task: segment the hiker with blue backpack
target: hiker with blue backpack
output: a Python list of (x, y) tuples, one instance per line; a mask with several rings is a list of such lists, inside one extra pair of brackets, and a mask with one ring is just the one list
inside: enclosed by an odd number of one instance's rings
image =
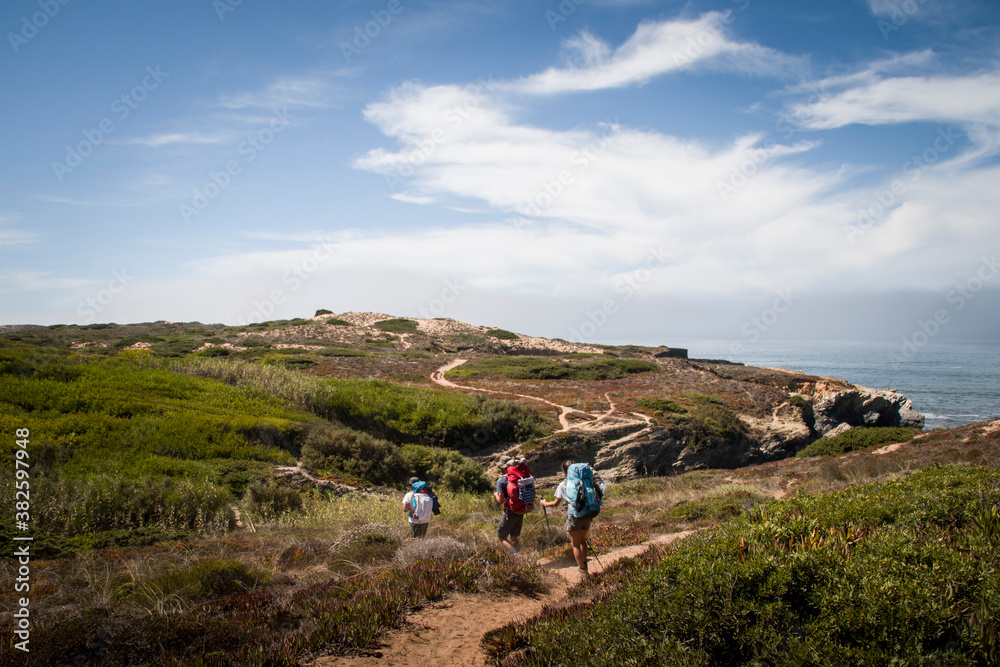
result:
[(498, 478), (494, 496), (496, 501), (504, 507), (497, 531), (498, 538), (506, 550), (514, 556), (520, 549), (519, 538), (522, 529), (524, 514), (533, 510), (535, 497), (534, 479), (523, 459), (507, 460), (505, 456), (500, 460), (499, 465), (504, 474)]
[(542, 499), (541, 504), (545, 507), (556, 507), (565, 499), (567, 506), (567, 521), (566, 528), (572, 547), (574, 556), (583, 577), (588, 576), (586, 535), (594, 518), (600, 513), (603, 496), (602, 489), (594, 484), (593, 471), (588, 464), (567, 460), (562, 463), (563, 474), (567, 477), (557, 487), (554, 500), (550, 501)]
[(432, 514), (440, 514), (440, 505), (436, 495), (426, 481), (422, 481), (417, 477), (411, 477), (409, 481), (411, 489), (403, 498), (403, 510), (409, 518), (411, 538), (420, 538), (425, 537), (429, 523)]

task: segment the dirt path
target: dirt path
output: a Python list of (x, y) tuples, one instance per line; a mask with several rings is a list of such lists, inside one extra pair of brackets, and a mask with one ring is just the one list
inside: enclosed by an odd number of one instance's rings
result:
[[(458, 385), (445, 378), (445, 373), (467, 362), (467, 359), (456, 359), (431, 373), (430, 378), (433, 382), (447, 388), (460, 389), (519, 397), (541, 402), (545, 404), (560, 410), (558, 418), (562, 428), (554, 433), (563, 433), (571, 430), (596, 424), (610, 417), (616, 413), (616, 405), (608, 394), (604, 394), (609, 403), (609, 410), (603, 413), (595, 414), (555, 403), (537, 396)], [(568, 416), (575, 413), (584, 416), (588, 420), (574, 425), (569, 422)], [(648, 423), (649, 419), (643, 415), (639, 415)]]
[[(523, 620), (540, 612), (544, 606), (563, 601), (569, 587), (579, 581), (578, 566), (570, 556), (548, 561), (540, 561), (549, 590), (546, 594), (535, 598), (519, 597), (513, 605), (509, 598), (502, 599), (495, 594), (463, 594), (450, 596), (444, 601), (431, 605), (408, 617), (405, 626), (384, 636), (377, 656), (318, 658), (310, 667), (393, 667), (439, 665), (443, 667), (465, 667), (485, 664), (485, 658), (480, 647), (481, 638), (488, 632), (514, 620)], [(643, 544), (620, 548), (599, 556), (600, 564), (595, 557), (590, 557), (589, 570), (595, 574), (619, 559), (638, 556), (652, 545), (665, 545), (688, 536), (692, 530), (658, 536)], [(513, 617), (508, 613), (512, 607), (520, 612)]]

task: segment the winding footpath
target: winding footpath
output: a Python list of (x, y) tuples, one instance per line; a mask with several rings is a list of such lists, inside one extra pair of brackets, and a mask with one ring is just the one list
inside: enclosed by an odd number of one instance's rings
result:
[[(444, 667), (463, 667), (486, 664), (480, 641), (486, 633), (515, 620), (525, 620), (539, 613), (547, 606), (561, 603), (566, 600), (568, 589), (579, 581), (578, 568), (571, 556), (553, 560), (539, 561), (548, 590), (545, 594), (534, 597), (519, 596), (515, 604), (500, 593), (451, 595), (441, 602), (427, 605), (408, 617), (404, 627), (385, 634), (375, 654), (356, 657), (333, 656), (320, 658), (311, 663), (311, 667), (399, 667), (437, 665)], [(690, 535), (693, 530), (660, 535), (642, 544), (615, 549), (590, 560), (590, 573), (597, 574), (619, 559), (638, 556), (654, 545), (666, 545)]]
[[(564, 433), (574, 429), (584, 428), (604, 421), (616, 413), (616, 406), (608, 393), (603, 394), (609, 403), (609, 408), (606, 412), (597, 414), (587, 412), (567, 406), (558, 404), (537, 396), (459, 385), (445, 378), (445, 373), (467, 362), (467, 359), (456, 359), (431, 373), (430, 378), (434, 383), (447, 388), (513, 396), (540, 402), (559, 410), (558, 419), (562, 428), (554, 433)], [(570, 423), (569, 418), (571, 414), (581, 415), (586, 420), (574, 425)], [(646, 420), (647, 426), (650, 422), (649, 418), (638, 413), (631, 413)]]

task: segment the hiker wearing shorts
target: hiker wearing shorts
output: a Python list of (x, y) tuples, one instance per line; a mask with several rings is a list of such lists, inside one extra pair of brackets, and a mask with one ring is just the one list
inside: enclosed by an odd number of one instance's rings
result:
[[(423, 538), (426, 534), (433, 508), (433, 502), (428, 494), (411, 491), (403, 496), (403, 510), (408, 516), (410, 528), (411, 538)], [(416, 476), (410, 479), (411, 487), (421, 481)]]
[(497, 464), (504, 473), (498, 478), (494, 498), (502, 507), (502, 515), (497, 530), (497, 537), (505, 549), (513, 555), (517, 553), (520, 549), (519, 537), (521, 533), (523, 524), (523, 514), (518, 514), (510, 510), (507, 493), (508, 478), (506, 474), (506, 467), (516, 465), (518, 460), (508, 460), (504, 458)]
[[(546, 507), (557, 507), (562, 501), (567, 501), (567, 519), (566, 528), (572, 547), (574, 557), (583, 576), (588, 576), (588, 566), (586, 537), (593, 520), (598, 515), (599, 510), (580, 517), (576, 517), (569, 513), (568, 498), (566, 488), (568, 480), (564, 479), (557, 487), (554, 500), (550, 501), (542, 499), (541, 504)], [(567, 460), (562, 463), (562, 471), (565, 478), (569, 467), (575, 461)]]

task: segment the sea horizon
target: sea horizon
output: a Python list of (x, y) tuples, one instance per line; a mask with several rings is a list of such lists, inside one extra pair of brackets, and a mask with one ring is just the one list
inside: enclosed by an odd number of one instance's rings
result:
[(799, 371), (813, 375), (832, 377), (873, 389), (893, 389), (911, 399), (914, 409), (925, 416), (925, 428), (951, 427), (1000, 418), (1000, 364), (1000, 342), (931, 341), (918, 348), (904, 350), (901, 342), (862, 341), (759, 340), (751, 343), (728, 340), (702, 339), (686, 342), (690, 359), (717, 359), (754, 366), (767, 366)]

